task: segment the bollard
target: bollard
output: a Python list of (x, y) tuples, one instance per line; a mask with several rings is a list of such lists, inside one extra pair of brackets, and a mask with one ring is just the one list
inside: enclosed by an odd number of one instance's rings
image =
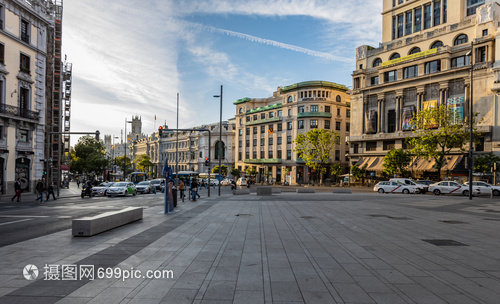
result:
[(490, 199), (493, 199), (493, 188), (491, 188), (490, 191)]

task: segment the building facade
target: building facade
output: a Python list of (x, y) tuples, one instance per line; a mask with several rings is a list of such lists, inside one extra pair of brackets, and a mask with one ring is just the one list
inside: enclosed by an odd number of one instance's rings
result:
[[(498, 152), (500, 147), (499, 117), (500, 63), (496, 62), (498, 47), (497, 25), (500, 20), (500, 5), (495, 1), (445, 0), (422, 1), (383, 0), (383, 25), (382, 42), (377, 49), (366, 45), (357, 48), (356, 69), (353, 73), (352, 108), (353, 123), (349, 137), (351, 164), (368, 165), (368, 170), (380, 175), (383, 170), (383, 156), (393, 148), (406, 148), (405, 139), (414, 135), (410, 121), (415, 112), (422, 109), (444, 105), (456, 108), (463, 118), (469, 116), (471, 89), (471, 53), (473, 58), (473, 111), (478, 113), (482, 122), (477, 125), (481, 143), (476, 146), (476, 151)], [(458, 151), (449, 157), (442, 171), (458, 175), (464, 174), (466, 158)], [(414, 176), (434, 176), (433, 161), (414, 159), (409, 168)]]
[(36, 180), (43, 176), (45, 155), (44, 142), (45, 138), (46, 84), (48, 77), (53, 76), (48, 74), (47, 62), (49, 57), (48, 46), (51, 40), (48, 34), (54, 23), (54, 16), (48, 1), (26, 1), (6, 0), (0, 2), (0, 185), (2, 194), (9, 194), (14, 193), (14, 182), (17, 178), (21, 179), (22, 188), (24, 192), (33, 191)]
[(314, 179), (319, 179), (319, 174), (307, 167), (304, 161), (298, 158), (294, 150), (294, 141), (298, 134), (306, 132), (314, 128), (321, 128), (334, 131), (340, 134), (341, 141), (336, 144), (331, 156), (332, 162), (344, 163), (347, 167), (348, 161), (347, 157), (348, 147), (345, 140), (350, 131), (350, 100), (347, 87), (335, 83), (323, 81), (309, 81), (278, 88), (272, 97), (259, 99), (244, 98), (235, 102), (236, 108), (236, 127), (235, 146), (236, 168), (244, 173), (248, 167), (254, 167), (257, 172), (256, 182), (264, 181), (293, 184), (306, 183)]

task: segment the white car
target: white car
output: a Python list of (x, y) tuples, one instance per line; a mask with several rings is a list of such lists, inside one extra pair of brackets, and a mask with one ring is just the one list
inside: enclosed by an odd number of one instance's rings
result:
[[(472, 182), (473, 188), (478, 188), (481, 193), (481, 194), (485, 194), (490, 195), (490, 194), (492, 191), (494, 196), (499, 196), (500, 194), (500, 186), (495, 186), (488, 183), (479, 181), (477, 182), (474, 181)], [(468, 186), (469, 184), (469, 182), (465, 182), (464, 185)]]
[(224, 178), (226, 179), (222, 180), (221, 185), (224, 186), (230, 185), (232, 182), (232, 180), (228, 178)]
[[(434, 193), (435, 195), (446, 194), (455, 194), (467, 196), (469, 195), (469, 187), (452, 181), (442, 181), (430, 185), (429, 187), (429, 191)], [(479, 195), (480, 191), (478, 187), (473, 187), (473, 195)]]
[(416, 187), (418, 188), (418, 192), (416, 193), (420, 193), (425, 194), (428, 190), (429, 186), (428, 185), (420, 184), (408, 178), (394, 178), (389, 180), (390, 181), (392, 181), (407, 185), (411, 185)]
[(242, 177), (240, 178), (239, 178), (236, 184), (238, 186), (247, 186), (248, 180), (247, 178)]
[(131, 195), (135, 196), (137, 192), (135, 186), (132, 182), (117, 182), (112, 185), (109, 188), (107, 192), (108, 197), (119, 195), (127, 196), (129, 194), (133, 194)]
[(417, 193), (419, 190), (416, 186), (403, 184), (393, 181), (384, 181), (380, 182), (375, 185), (373, 190), (382, 194), (383, 193), (401, 193), (406, 194), (413, 193)]

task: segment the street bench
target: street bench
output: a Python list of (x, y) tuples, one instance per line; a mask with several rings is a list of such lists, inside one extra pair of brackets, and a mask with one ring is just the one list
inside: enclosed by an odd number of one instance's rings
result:
[(272, 190), (272, 194), (281, 194), (282, 191), (281, 188), (274, 188), (273, 186)]
[(315, 189), (311, 188), (297, 188), (296, 191), (296, 193), (315, 193)]
[(237, 189), (233, 190), (233, 195), (245, 195), (250, 194), (250, 189)]
[(85, 217), (78, 219), (74, 219), (72, 222), (72, 232), (73, 236), (92, 236), (108, 230), (142, 219), (143, 215), (143, 207), (129, 207), (121, 210), (108, 212), (91, 217)]
[(271, 196), (272, 194), (272, 187), (264, 186), (260, 186), (258, 187), (257, 188), (257, 196)]
[(333, 188), (333, 193), (337, 193), (352, 194), (352, 189), (340, 188)]

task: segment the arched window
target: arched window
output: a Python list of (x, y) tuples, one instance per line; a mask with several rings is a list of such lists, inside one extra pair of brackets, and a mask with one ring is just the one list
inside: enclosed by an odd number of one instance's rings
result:
[(338, 95), (336, 97), (336, 102), (341, 102), (341, 97), (342, 96)]
[(225, 159), (225, 146), (223, 142), (219, 141), (215, 143), (215, 151), (214, 156), (215, 154), (215, 159), (219, 159), (219, 145), (223, 145), (221, 146), (222, 152), (222, 158), (220, 159)]
[(400, 54), (399, 53), (395, 53), (391, 55), (389, 59), (390, 60), (396, 59), (400, 58)]
[(416, 48), (411, 49), (409, 53), (409, 55), (421, 52), (421, 49), (418, 47), (414, 47)]
[(464, 34), (459, 35), (456, 39), (455, 38), (454, 45), (458, 45), (463, 44), (468, 42), (468, 36)]
[(239, 108), (239, 113), (243, 113), (243, 108), (241, 108), (243, 107)]
[(373, 67), (377, 67), (381, 65), (382, 64), (382, 60), (380, 58), (376, 58), (378, 59), (375, 59), (373, 63)]
[(289, 96), (287, 102), (288, 103), (292, 103), (293, 101), (293, 97), (291, 96)]
[(432, 44), (430, 49), (438, 48), (443, 46), (444, 45), (442, 41), (437, 41)]

